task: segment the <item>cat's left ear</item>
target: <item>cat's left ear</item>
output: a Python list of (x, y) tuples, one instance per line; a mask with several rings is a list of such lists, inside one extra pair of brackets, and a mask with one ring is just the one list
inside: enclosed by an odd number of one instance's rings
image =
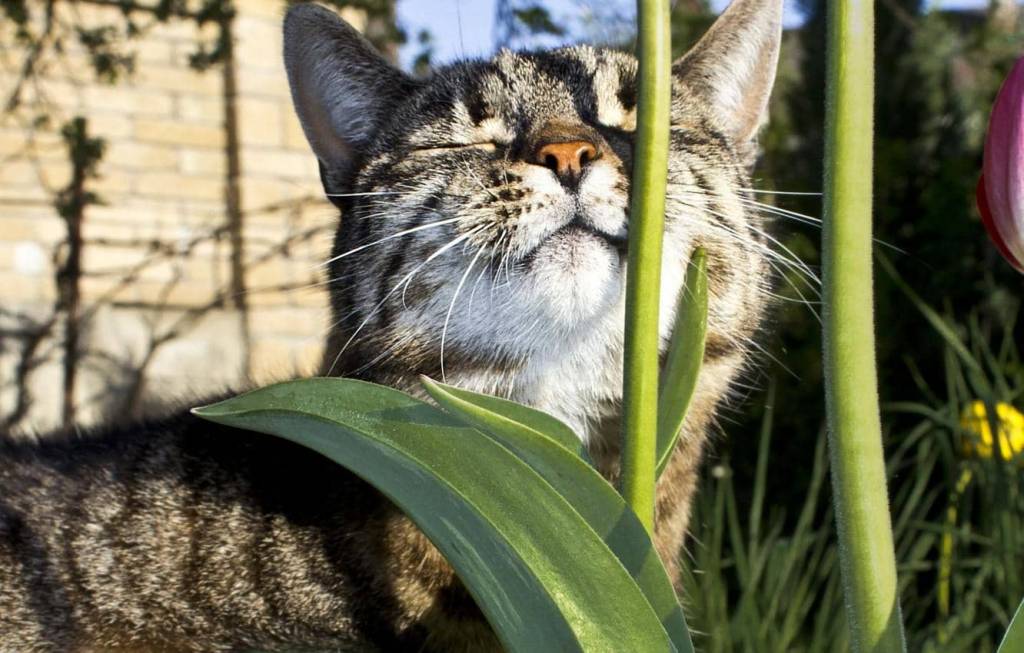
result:
[(700, 41), (686, 54), (673, 64), (673, 76), (683, 95), (696, 95), (702, 103), (709, 107), (720, 128), (739, 147), (752, 144), (759, 128), (766, 121), (768, 102), (775, 78), (782, 32), (782, 0), (733, 0)]
[(284, 21), (284, 58), (294, 105), (305, 134), (321, 165), (321, 175), (328, 193), (341, 191), (355, 163), (369, 145), (387, 114), (415, 86), (413, 80), (391, 65), (353, 28), (328, 9), (314, 4), (299, 4), (289, 8)]

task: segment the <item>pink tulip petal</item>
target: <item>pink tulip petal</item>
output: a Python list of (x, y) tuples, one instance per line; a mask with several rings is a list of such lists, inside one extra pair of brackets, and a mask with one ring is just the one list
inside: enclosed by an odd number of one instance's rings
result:
[(1010, 251), (1007, 247), (995, 225), (987, 202), (984, 174), (979, 179), (976, 189), (976, 199), (978, 208), (981, 215), (982, 221), (990, 238), (1003, 257), (1015, 268), (1024, 274), (1024, 266)]
[(983, 165), (985, 196), (989, 213), (990, 233), (998, 235), (1006, 251), (1011, 252), (1015, 267), (1021, 269), (1020, 261), (1024, 261), (1024, 57), (1016, 63), (1000, 90), (993, 108), (986, 140)]

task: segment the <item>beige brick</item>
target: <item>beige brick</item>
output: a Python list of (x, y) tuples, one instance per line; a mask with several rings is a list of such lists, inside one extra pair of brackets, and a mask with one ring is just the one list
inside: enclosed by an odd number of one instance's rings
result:
[(171, 64), (173, 55), (173, 43), (169, 40), (159, 38), (155, 31), (150, 33), (147, 37), (135, 41), (133, 49), (139, 62), (143, 64)]
[(157, 197), (185, 197), (214, 200), (223, 196), (224, 190), (223, 182), (218, 177), (183, 175), (168, 173), (144, 173), (137, 176), (135, 184), (135, 192), (141, 195), (147, 195)]
[(237, 78), (238, 89), (240, 96), (261, 96), (290, 101), (290, 94), (285, 77), (280, 71), (268, 71), (242, 68), (238, 71)]
[(309, 145), (296, 114), (295, 114), (290, 105), (284, 115), (284, 147), (297, 151), (309, 152)]
[(154, 31), (160, 38), (177, 43), (182, 42), (189, 47), (194, 47), (194, 42), (201, 34), (192, 20), (187, 20), (173, 19), (158, 26)]
[(323, 310), (327, 309), (329, 305), (328, 300), (328, 296), (326, 292), (318, 292), (307, 290), (302, 290), (289, 293), (288, 298), (290, 304), (295, 306), (315, 308)]
[(4, 288), (3, 300), (6, 305), (22, 302), (34, 303), (39, 302), (52, 302), (55, 297), (54, 283), (52, 279), (41, 275), (31, 276), (9, 272), (0, 272), (0, 288)]
[(176, 99), (176, 115), (185, 121), (207, 125), (222, 126), (224, 121), (224, 102), (221, 96), (180, 95)]
[[(321, 364), (324, 350), (322, 333), (318, 333), (310, 338), (305, 338), (297, 348), (294, 355), (295, 359), (296, 373), (302, 376), (311, 376), (317, 374)], [(325, 322), (321, 321), (310, 321), (311, 324), (316, 324), (322, 330)]]
[(275, 257), (258, 264), (246, 266), (246, 286), (252, 288), (271, 287), (295, 282), (298, 278), (295, 270), (295, 266), (291, 265), (281, 257)]
[(236, 19), (235, 28), (237, 61), (241, 62), (246, 70), (261, 69), (283, 74), (283, 66), (280, 53), (282, 46), (282, 35), (280, 23), (252, 17), (241, 15)]
[[(82, 226), (83, 239), (87, 242), (101, 240), (130, 240), (140, 238), (140, 223), (113, 222), (99, 219), (87, 219)], [(98, 213), (101, 207), (97, 207)]]
[[(182, 216), (180, 220), (181, 226), (196, 236), (210, 234), (216, 229), (223, 227), (227, 222), (226, 209), (222, 198), (219, 202), (208, 201), (206, 202), (190, 201), (182, 203)], [(227, 239), (226, 235), (220, 237)]]
[(144, 116), (170, 116), (174, 108), (174, 103), (171, 96), (158, 94), (124, 85), (107, 85), (94, 83), (83, 87), (84, 104), (91, 110), (98, 110), (111, 111), (117, 113)]
[(318, 179), (319, 174), (316, 159), (312, 154), (301, 153), (290, 150), (280, 149), (269, 150), (253, 148), (245, 148), (242, 154), (242, 164), (244, 173), (248, 176), (274, 177), (284, 179), (295, 179), (299, 180)]
[(198, 72), (185, 66), (164, 66), (150, 65), (141, 67), (136, 73), (135, 80), (140, 88), (195, 94), (216, 95), (222, 93), (222, 80), (218, 72), (219, 68), (215, 68), (202, 72)]
[[(79, 91), (84, 92), (85, 88), (74, 83), (79, 82), (89, 84), (96, 82), (96, 72), (90, 55), (83, 49), (79, 47), (72, 47), (62, 56), (60, 64), (49, 69), (48, 74), (44, 79), (47, 89), (53, 91), (49, 86), (57, 83), (56, 79), (67, 83), (75, 84)], [(66, 97), (63, 93), (61, 97), (53, 98), (63, 106), (67, 106), (62, 102)], [(67, 40), (70, 45), (77, 46), (77, 40)], [(84, 98), (84, 93), (76, 93), (75, 98)]]
[(57, 160), (37, 161), (30, 159), (15, 159), (0, 166), (0, 185), (11, 186), (41, 186), (54, 192), (67, 184), (70, 178), (70, 164), (65, 160)]
[(103, 173), (99, 178), (90, 181), (89, 186), (90, 190), (99, 194), (104, 201), (109, 202), (114, 202), (119, 201), (118, 195), (126, 195), (132, 191), (132, 176), (122, 170), (114, 169)]
[(53, 200), (53, 196), (44, 189), (38, 186), (9, 187), (5, 185), (0, 184), (0, 200), (5, 200), (0, 206), (13, 203), (26, 204), (38, 203), (47, 204), (51, 204)]
[(120, 278), (114, 277), (84, 276), (79, 283), (83, 301), (87, 303), (93, 303), (99, 301), (109, 302), (134, 301), (136, 294), (133, 284), (122, 284)]
[(218, 273), (219, 261), (203, 256), (198, 256), (193, 253), (186, 256), (178, 256), (167, 260), (168, 265), (174, 276), (185, 282), (204, 284), (214, 289), (219, 288), (225, 280)]
[(133, 121), (128, 117), (123, 115), (109, 114), (92, 114), (87, 116), (89, 133), (94, 136), (99, 136), (110, 141), (117, 139), (124, 139), (130, 137), (133, 132)]
[(168, 283), (142, 281), (131, 286), (135, 301), (157, 305), (195, 307), (206, 305), (216, 298), (216, 291), (209, 284), (184, 282)]
[(23, 160), (15, 160), (7, 163), (0, 167), (0, 184), (10, 186), (19, 186), (34, 185), (39, 182), (39, 174), (36, 168), (31, 162)]
[(93, 273), (102, 273), (127, 268), (138, 264), (150, 255), (145, 248), (134, 247), (106, 246), (91, 244), (85, 247), (83, 253), (83, 269)]
[(241, 98), (238, 103), (239, 131), (239, 138), (243, 148), (250, 145), (269, 146), (278, 146), (282, 144), (282, 114), (279, 101), (274, 100), (251, 98)]
[(251, 288), (246, 296), (246, 300), (249, 306), (259, 310), (263, 310), (267, 307), (284, 307), (288, 305), (286, 298), (280, 291), (270, 291), (263, 288)]
[[(69, 113), (84, 113), (86, 108), (84, 103), (82, 86), (66, 80), (52, 77), (46, 78), (44, 77), (38, 85), (31, 85), (23, 87), (21, 99), (25, 106), (31, 106), (35, 104), (51, 105), (65, 109)], [(51, 117), (58, 123), (69, 116), (62, 116), (58, 113)]]
[(26, 130), (13, 128), (0, 129), (0, 156), (7, 157), (12, 156), (26, 156), (31, 155), (38, 158), (57, 158), (66, 159), (66, 148), (59, 135), (51, 131), (37, 130), (30, 132)]
[(284, 10), (284, 6), (277, 0), (247, 0), (243, 7), (239, 7), (239, 14), (248, 17), (262, 18), (269, 21), (273, 24), (280, 25), (283, 18)]
[(176, 222), (180, 216), (181, 212), (176, 201), (170, 200), (157, 200), (129, 197), (120, 199), (115, 203), (91, 207), (89, 211), (90, 221), (101, 222), (115, 222), (126, 223), (135, 227), (139, 225), (159, 223), (169, 223)]
[(223, 152), (214, 150), (182, 149), (178, 154), (179, 170), (187, 174), (213, 175), (223, 179), (226, 169), (226, 156)]
[(225, 138), (223, 130), (217, 127), (173, 121), (140, 119), (134, 122), (134, 137), (145, 142), (195, 146), (213, 148), (220, 148), (224, 146)]
[(96, 25), (119, 24), (123, 19), (121, 10), (115, 6), (109, 5), (98, 5), (87, 3), (75, 3), (74, 7), (61, 7), (60, 13), (65, 19), (75, 21), (75, 24)]
[(241, 195), (242, 210), (247, 213), (267, 210), (267, 206), (279, 203), (286, 199), (290, 196), (291, 186), (281, 181), (263, 179), (257, 180), (251, 177), (245, 177), (242, 184)]
[(308, 335), (313, 327), (304, 317), (297, 316), (295, 309), (289, 308), (265, 308), (255, 312), (252, 321), (252, 333), (264, 336), (299, 336)]
[(145, 261), (145, 265), (118, 265), (106, 264), (96, 268), (88, 268), (88, 277), (105, 280), (114, 283), (125, 282), (130, 288), (124, 296), (119, 295), (119, 299), (126, 300), (140, 301), (146, 303), (158, 301), (159, 297), (140, 298), (136, 297), (134, 288), (140, 284), (147, 283), (156, 285), (166, 284), (168, 288), (171, 283), (181, 280), (182, 276), (179, 265), (174, 260), (142, 257)]
[(252, 343), (250, 358), (251, 375), (261, 383), (267, 383), (287, 378), (295, 374), (292, 347), (278, 339), (259, 339)]
[(126, 141), (118, 141), (109, 144), (103, 160), (106, 168), (106, 164), (134, 170), (171, 170), (177, 166), (179, 158), (177, 150), (172, 145), (156, 145)]
[(15, 260), (15, 242), (10, 242), (0, 241), (0, 271), (9, 272), (15, 267), (14, 258)]
[[(176, 257), (160, 257), (149, 262), (141, 268), (138, 277), (139, 282), (156, 282), (169, 283), (187, 280), (187, 261)], [(201, 282), (206, 283), (205, 277)]]

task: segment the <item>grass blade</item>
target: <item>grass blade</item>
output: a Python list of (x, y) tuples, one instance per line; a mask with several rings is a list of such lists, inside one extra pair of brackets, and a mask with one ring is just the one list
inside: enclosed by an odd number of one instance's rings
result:
[(706, 251), (702, 248), (697, 248), (692, 257), (678, 302), (675, 324), (667, 355), (658, 404), (657, 428), (658, 428), (656, 473), (659, 477), (669, 462), (681, 432), (684, 419), (694, 392), (705, 349), (708, 296)]

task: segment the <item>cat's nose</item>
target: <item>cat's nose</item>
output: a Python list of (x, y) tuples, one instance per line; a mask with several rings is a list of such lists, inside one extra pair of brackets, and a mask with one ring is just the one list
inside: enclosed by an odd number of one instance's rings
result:
[(599, 157), (600, 152), (597, 145), (587, 140), (574, 140), (572, 141), (542, 143), (536, 150), (534, 156), (534, 162), (550, 169), (564, 182), (576, 182), (580, 177), (585, 167), (591, 162)]

